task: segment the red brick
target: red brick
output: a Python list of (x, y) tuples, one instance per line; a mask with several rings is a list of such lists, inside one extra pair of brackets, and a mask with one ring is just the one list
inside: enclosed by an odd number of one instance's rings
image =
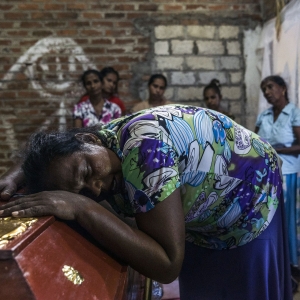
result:
[(22, 10), (20, 11), (29, 10), (36, 10), (40, 9), (40, 8), (38, 4), (30, 3), (20, 3), (22, 4), (18, 4), (18, 9)]
[(122, 19), (126, 16), (125, 15), (124, 13), (104, 13), (104, 18), (111, 19), (118, 19), (116, 20)]
[(8, 13), (4, 13), (4, 20), (15, 20), (19, 21), (22, 20), (29, 19), (29, 17), (28, 13), (14, 12), (10, 12)]
[(0, 4), (0, 11), (11, 10), (14, 6), (9, 4)]
[(207, 5), (195, 4), (189, 4), (187, 5), (186, 6), (186, 10), (205, 10), (209, 7)]
[(114, 10), (115, 11), (133, 11), (135, 10), (135, 6), (134, 5), (124, 4), (117, 4), (119, 5), (115, 5)]
[(25, 22), (21, 22), (20, 24), (20, 28), (42, 28), (43, 26), (44, 25), (40, 22), (36, 22), (26, 21)]
[(19, 97), (24, 99), (28, 98), (32, 99), (40, 97), (40, 96), (38, 92), (33, 90), (27, 90), (25, 91), (19, 91), (18, 93)]
[(114, 22), (114, 26), (117, 27), (125, 28), (126, 27), (132, 28), (133, 26), (132, 22), (126, 21), (121, 21), (117, 22)]
[[(115, 64), (114, 67), (117, 71), (118, 69), (118, 72), (122, 74), (122, 71), (126, 71), (126, 74), (130, 69), (130, 68), (128, 64)], [(123, 85), (122, 84), (123, 75), (121, 75), (121, 82), (120, 80), (119, 85)]]
[(7, 21), (9, 22), (4, 22), (0, 23), (0, 28), (3, 29), (10, 29), (14, 27), (14, 22)]
[(112, 54), (121, 54), (125, 53), (125, 49), (121, 48), (109, 48), (111, 49), (107, 49), (107, 53)]
[(14, 48), (10, 47), (9, 50), (10, 54), (20, 55), (23, 54), (23, 50), (21, 49), (19, 48), (21, 47), (12, 47)]
[(52, 28), (61, 27), (65, 27), (67, 26), (67, 22), (59, 21), (49, 21), (51, 22), (46, 22), (44, 23), (44, 27), (47, 28), (51, 27)]
[(114, 21), (104, 21), (100, 20), (102, 21), (93, 21), (91, 22), (91, 26), (90, 26), (91, 28), (98, 27), (98, 28), (109, 27), (109, 28), (114, 27), (115, 23)]
[(81, 35), (89, 37), (95, 36), (98, 37), (102, 35), (102, 31), (94, 30), (91, 29), (87, 30), (83, 30), (81, 31)]
[(135, 39), (128, 38), (120, 39), (116, 38), (115, 41), (116, 46), (118, 44), (122, 45), (127, 44), (134, 44), (135, 40)]
[(103, 19), (103, 14), (98, 12), (91, 12), (89, 13), (85, 12), (83, 13), (82, 14), (83, 18), (85, 18), (91, 20), (95, 19), (95, 20), (99, 19)]
[(95, 44), (104, 45), (110, 45), (112, 44), (112, 40), (110, 39), (106, 39), (103, 38), (99, 39), (93, 39), (91, 42), (92, 45), (97, 45)]
[(73, 40), (75, 41), (75, 42), (80, 45), (88, 44), (89, 43), (88, 39), (77, 38)]
[(78, 35), (78, 31), (76, 30), (66, 29), (64, 30), (59, 30), (55, 33), (59, 36), (68, 36), (68, 37), (72, 36), (76, 36)]
[(32, 46), (38, 42), (38, 39), (34, 39), (26, 40), (23, 39), (19, 42), (20, 46), (25, 46), (29, 47)]
[(181, 5), (164, 5), (164, 10), (165, 12), (176, 11), (184, 11), (184, 7)]
[(65, 4), (48, 3), (47, 3), (44, 4), (44, 9), (47, 10), (52, 10), (50, 11), (56, 10), (61, 11), (65, 10)]
[(3, 90), (4, 91), (0, 91), (0, 95), (1, 101), (0, 103), (3, 104), (2, 101), (6, 99), (13, 99), (17, 97), (17, 94), (16, 93), (11, 91)]
[(12, 40), (1, 40), (0, 38), (0, 46), (7, 46), (12, 44)]
[(28, 33), (30, 32), (26, 31), (18, 30), (20, 31), (7, 31), (6, 34), (7, 36), (11, 36), (18, 37), (16, 36), (23, 37), (28, 36)]
[(146, 43), (148, 44), (150, 41), (151, 40), (147, 37), (140, 37), (142, 38), (138, 38), (137, 42), (139, 43), (137, 44)]
[(140, 57), (138, 56), (134, 56), (130, 55), (132, 56), (120, 57), (118, 57), (118, 61), (121, 62), (136, 62), (140, 61)]
[(150, 11), (154, 12), (158, 10), (158, 5), (154, 4), (140, 4), (139, 7), (139, 11)]
[(87, 5), (84, 3), (73, 3), (71, 4), (67, 4), (67, 9), (70, 10), (87, 10)]
[(134, 52), (141, 53), (145, 53), (149, 51), (149, 47), (134, 47), (133, 50)]
[(105, 50), (97, 47), (90, 48), (92, 47), (87, 47), (85, 48), (84, 49), (85, 53), (88, 54), (101, 54), (105, 53)]
[(78, 27), (90, 27), (90, 22), (86, 21), (69, 21), (68, 24), (69, 28)]
[(48, 12), (36, 12), (29, 14), (31, 15), (31, 19), (41, 19), (43, 21), (47, 20), (51, 20), (54, 19), (53, 14)]
[(208, 9), (209, 8), (211, 10), (217, 11), (226, 10), (230, 10), (230, 6), (228, 5), (209, 5)]
[(145, 11), (145, 13), (141, 12), (136, 12), (138, 13), (127, 13), (127, 16), (129, 20), (133, 19), (142, 18), (148, 17), (148, 15)]
[(120, 36), (124, 36), (126, 35), (126, 31), (124, 30), (105, 30), (105, 36), (115, 36), (119, 37)]
[(62, 12), (60, 13), (56, 13), (56, 17), (58, 20), (73, 19), (77, 19), (78, 17), (78, 13), (74, 12)]
[(91, 10), (100, 11), (109, 11), (113, 10), (113, 5), (111, 4), (104, 4), (101, 3), (97, 4), (91, 4), (90, 8)]
[(53, 34), (53, 32), (48, 30), (41, 30), (39, 31), (34, 31), (32, 32), (32, 36), (39, 37), (47, 37)]

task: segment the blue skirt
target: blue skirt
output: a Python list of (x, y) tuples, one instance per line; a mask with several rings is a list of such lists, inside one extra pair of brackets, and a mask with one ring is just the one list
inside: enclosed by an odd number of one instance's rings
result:
[(298, 181), (299, 183), (299, 173), (295, 173), (291, 174), (283, 175), (283, 186), (285, 205), (285, 210), (287, 223), (288, 237), (289, 250), (290, 258), (290, 263), (295, 266), (299, 266), (299, 257), (300, 253), (299, 249), (300, 243), (300, 212), (299, 208), (300, 202), (300, 191)]
[(237, 248), (228, 250), (214, 250), (203, 248), (186, 241), (185, 257), (179, 278), (180, 290), (180, 300), (218, 300), (222, 299), (235, 300), (251, 300), (255, 299), (270, 300), (292, 300), (291, 278), (285, 218), (283, 197), (282, 196), (278, 208), (270, 224), (264, 232), (255, 239), (247, 244)]

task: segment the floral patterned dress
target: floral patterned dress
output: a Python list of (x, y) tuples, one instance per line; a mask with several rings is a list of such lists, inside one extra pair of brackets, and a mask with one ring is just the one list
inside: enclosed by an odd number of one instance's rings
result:
[(83, 127), (87, 127), (95, 125), (99, 123), (106, 124), (111, 121), (117, 118), (121, 117), (122, 113), (120, 107), (116, 104), (109, 101), (105, 99), (102, 110), (102, 114), (98, 116), (94, 108), (89, 99), (86, 100), (86, 101), (78, 103), (79, 104), (74, 105), (73, 112), (73, 119), (77, 119), (77, 118), (81, 119), (83, 123)]
[(176, 190), (180, 190), (185, 217), (186, 239), (198, 245), (212, 249), (229, 249), (246, 244), (259, 235), (270, 223), (277, 208), (282, 188), (282, 181), (279, 160), (274, 149), (257, 135), (231, 120), (226, 116), (215, 111), (198, 107), (178, 105), (168, 105), (145, 110), (110, 122), (100, 132), (103, 142), (121, 158), (123, 174), (127, 193), (107, 199), (117, 212), (129, 216), (151, 210)]

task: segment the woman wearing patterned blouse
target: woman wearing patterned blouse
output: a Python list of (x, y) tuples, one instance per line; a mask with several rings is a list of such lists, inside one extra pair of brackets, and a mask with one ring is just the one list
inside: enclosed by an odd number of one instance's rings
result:
[(86, 70), (82, 76), (82, 82), (84, 86), (89, 97), (86, 101), (74, 105), (73, 114), (74, 123), (74, 127), (80, 128), (81, 127), (87, 127), (95, 125), (99, 123), (106, 124), (112, 120), (120, 117), (122, 114), (120, 107), (116, 104), (109, 101), (104, 98), (102, 94), (102, 77), (100, 73), (96, 70)]
[[(32, 137), (23, 165), (23, 172), (16, 167), (0, 181), (1, 196), (8, 198), (8, 189), (21, 183), (22, 174), (31, 193), (38, 193), (4, 205), (2, 209), (2, 216), (28, 217), (51, 214), (62, 219), (75, 220), (95, 237), (103, 246), (144, 275), (162, 283), (169, 283), (179, 275), (181, 300), (202, 299), (292, 299), (288, 254), (283, 215), (282, 181), (279, 159), (273, 148), (258, 136), (218, 112), (198, 107), (178, 105), (167, 105), (140, 111), (132, 115), (117, 119), (99, 129), (94, 127), (54, 133), (38, 133)], [(96, 202), (106, 199), (117, 214), (136, 218), (137, 228), (131, 227)]]

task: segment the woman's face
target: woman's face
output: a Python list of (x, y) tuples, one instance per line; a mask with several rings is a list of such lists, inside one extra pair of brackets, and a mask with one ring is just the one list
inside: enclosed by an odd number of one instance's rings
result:
[(85, 150), (76, 152), (69, 156), (55, 159), (51, 164), (48, 171), (49, 177), (47, 180), (47, 188), (52, 190), (57, 189), (97, 197), (106, 193), (114, 193), (121, 190), (122, 180), (121, 163), (117, 156), (110, 150), (102, 146), (95, 144), (85, 143)]
[(267, 102), (271, 104), (272, 105), (281, 105), (287, 101), (286, 96), (285, 98), (286, 88), (281, 86), (274, 82), (270, 80), (267, 80), (261, 87), (261, 89), (265, 98), (266, 98)]
[(153, 100), (161, 100), (165, 92), (166, 87), (163, 79), (157, 78), (149, 85), (149, 98)]
[(219, 109), (221, 98), (217, 92), (212, 88), (208, 89), (207, 89), (204, 94), (204, 100), (206, 104), (206, 106), (210, 109), (212, 109), (218, 111)]
[(118, 79), (116, 74), (112, 73), (111, 73), (109, 74), (108, 74), (103, 78), (102, 89), (106, 94), (112, 95), (116, 92), (117, 82)]
[(97, 95), (102, 94), (102, 84), (100, 79), (96, 74), (92, 73), (89, 74), (85, 76), (84, 85), (87, 92), (89, 96), (93, 96)]

